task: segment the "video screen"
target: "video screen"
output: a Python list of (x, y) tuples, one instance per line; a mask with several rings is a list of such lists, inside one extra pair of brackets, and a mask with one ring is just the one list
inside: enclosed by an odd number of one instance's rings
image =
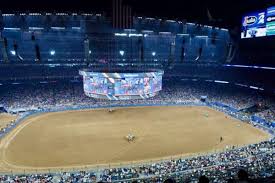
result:
[(117, 78), (103, 77), (99, 75), (88, 76), (84, 76), (83, 78), (84, 82), (84, 91), (90, 95), (95, 94), (101, 95), (105, 95), (110, 97), (115, 96), (141, 96), (154, 94), (162, 89), (162, 74), (155, 74), (154, 72), (154, 76), (144, 76), (144, 74), (141, 74), (140, 77), (136, 75), (133, 77)]
[(275, 35), (275, 6), (267, 9), (266, 18), (266, 32), (267, 36), (274, 35)]
[(246, 38), (261, 37), (266, 36), (266, 26), (265, 19), (266, 13), (264, 12), (260, 12), (258, 13), (253, 13), (248, 15), (244, 17), (243, 16), (242, 25), (242, 29), (241, 38)]
[(271, 7), (264, 11), (256, 12), (245, 15), (242, 20), (242, 25), (241, 38), (254, 38), (259, 37), (270, 36), (275, 35), (275, 6), (273, 7)]
[(155, 72), (149, 72), (127, 73), (106, 73), (90, 72), (80, 71), (80, 73), (83, 77), (83, 85), (84, 91), (87, 96), (100, 99), (117, 100), (143, 99), (149, 98), (155, 96), (158, 92), (162, 90), (162, 81), (163, 71), (160, 70)]
[(104, 95), (108, 94), (108, 84), (107, 86), (108, 81), (107, 78), (97, 77), (91, 77), (87, 79), (85, 78), (84, 86), (84, 90), (86, 91), (90, 91), (88, 92), (91, 93), (104, 94)]
[(121, 78), (123, 79), (116, 80), (115, 85), (115, 93), (118, 95), (139, 95), (143, 93), (143, 78)]
[(157, 92), (158, 91), (162, 90), (162, 76), (160, 75), (161, 76), (156, 76), (153, 81), (153, 91)]

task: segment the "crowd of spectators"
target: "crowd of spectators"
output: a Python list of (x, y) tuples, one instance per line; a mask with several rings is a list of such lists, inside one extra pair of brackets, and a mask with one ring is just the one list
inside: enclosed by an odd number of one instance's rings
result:
[(17, 85), (1, 86), (0, 97), (0, 103), (8, 109), (10, 110), (21, 109), (44, 108), (49, 108), (53, 106), (91, 105), (95, 105), (126, 104), (162, 103), (177, 102), (199, 102), (202, 95), (203, 96), (207, 96), (209, 102), (219, 102), (228, 105), (237, 109), (242, 109), (259, 103), (268, 107), (264, 110), (256, 113), (255, 114), (271, 121), (275, 121), (275, 117), (274, 113), (275, 109), (275, 101), (274, 96), (266, 96), (257, 91), (253, 91), (234, 87), (221, 84), (206, 82), (189, 82), (185, 81), (179, 82), (164, 82), (163, 89), (158, 95), (150, 99), (129, 101), (111, 101), (94, 99), (86, 96), (83, 91), (83, 87), (82, 83), (57, 83), (29, 85)]
[[(169, 178), (173, 179), (177, 182), (197, 182), (197, 181), (201, 175), (206, 175), (211, 182), (220, 183), (233, 181), (238, 179), (236, 175), (239, 170), (242, 169), (248, 172), (250, 179), (256, 179), (270, 177), (274, 176), (275, 171), (274, 150), (274, 139), (263, 142), (245, 147), (227, 150), (221, 153), (217, 153), (185, 159), (177, 159), (149, 164), (145, 164), (141, 166), (136, 166), (120, 168), (114, 168), (92, 171), (83, 171), (71, 173), (65, 172), (57, 174), (59, 173), (23, 175), (6, 175), (0, 176), (0, 181), (3, 182), (80, 182), (94, 182), (98, 181), (107, 182), (132, 182), (134, 181), (148, 183), (160, 183)], [(273, 180), (269, 178), (270, 182)]]
[(181, 182), (191, 182), (197, 180), (200, 175), (206, 175), (214, 182), (224, 182), (228, 179), (235, 179), (234, 175), (235, 175), (239, 168), (243, 168), (249, 170), (249, 172), (253, 174), (252, 178), (257, 178), (263, 176), (271, 176), (274, 171), (274, 151), (274, 141), (272, 140), (269, 142), (264, 142), (238, 149), (232, 149), (221, 153), (217, 153), (206, 156), (201, 156), (188, 159), (178, 159), (149, 165), (127, 168), (119, 168), (108, 170), (104, 170), (103, 175), (103, 180), (107, 181), (110, 180), (116, 180), (134, 178), (143, 178), (146, 180), (148, 176), (150, 181), (151, 179), (162, 181), (169, 177), (176, 177)]
[(267, 120), (268, 121), (275, 121), (275, 106), (273, 105), (274, 106), (270, 106), (269, 109), (256, 113), (255, 115)]
[[(251, 179), (256, 179), (275, 176), (275, 140), (273, 136), (270, 140), (240, 148), (235, 147), (229, 148), (223, 152), (218, 152), (185, 159), (177, 159), (145, 164), (141, 166), (134, 165), (117, 168), (111, 168), (100, 170), (93, 170), (87, 171), (40, 174), (24, 175), (6, 175), (0, 176), (0, 182), (95, 182), (99, 181), (106, 182), (132, 182), (134, 181), (147, 183), (151, 182), (159, 183), (169, 178), (171, 178), (177, 182), (198, 182), (200, 175), (205, 175), (212, 182), (220, 183), (238, 180), (237, 173), (241, 168), (247, 171)], [(190, 82), (183, 81), (181, 82), (164, 82), (163, 89), (158, 95), (152, 98), (144, 100), (116, 101), (99, 100), (87, 97), (83, 92), (82, 83), (60, 83), (32, 85), (12, 86), (3, 86), (3, 90), (0, 91), (0, 103), (10, 111), (20, 109), (49, 108), (59, 106), (88, 105), (97, 106), (108, 106), (116, 104), (152, 104), (185, 102), (200, 103), (201, 96), (208, 96), (207, 100), (211, 102), (220, 102), (238, 109), (246, 108), (258, 103), (268, 106), (265, 110), (255, 113), (259, 116), (270, 121), (275, 121), (274, 112), (274, 104), (275, 100), (270, 96), (265, 96), (255, 91), (246, 90), (229, 87), (225, 84)]]

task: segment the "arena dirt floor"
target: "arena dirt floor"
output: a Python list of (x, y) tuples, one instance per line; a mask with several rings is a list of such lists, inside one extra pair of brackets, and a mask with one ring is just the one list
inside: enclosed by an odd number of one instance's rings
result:
[[(270, 135), (248, 124), (244, 123), (225, 115), (225, 114), (206, 107), (186, 107), (172, 106), (164, 107), (145, 107), (119, 108), (111, 112), (106, 109), (71, 111), (48, 113), (30, 117), (4, 138), (1, 142), (0, 150), (1, 154), (0, 161), (0, 170), (5, 171), (20, 171), (25, 170), (29, 171), (37, 169), (41, 171), (49, 169), (91, 167), (109, 165), (115, 166), (116, 165), (155, 161), (183, 156), (192, 156), (201, 153), (206, 153), (223, 150), (228, 146), (241, 146), (247, 144), (256, 143), (268, 139)], [(130, 133), (136, 137), (133, 142), (129, 142), (124, 138)], [(222, 135), (223, 141), (219, 142)]]

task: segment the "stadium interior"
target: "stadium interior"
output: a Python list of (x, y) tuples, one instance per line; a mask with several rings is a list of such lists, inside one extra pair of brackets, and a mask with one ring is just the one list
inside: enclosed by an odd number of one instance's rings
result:
[[(215, 183), (238, 182), (249, 182), (270, 183), (275, 181), (275, 37), (272, 26), (275, 21), (275, 3), (264, 0), (260, 3), (253, 0), (236, 3), (224, 3), (230, 7), (239, 7), (229, 12), (217, 1), (204, 1), (196, 0), (192, 3), (185, 0), (186, 6), (181, 10), (176, 9), (184, 2), (172, 1), (174, 6), (161, 3), (154, 11), (150, 1), (147, 7), (140, 5), (146, 1), (126, 0), (119, 0), (91, 2), (91, 6), (83, 2), (77, 5), (68, 3), (68, 7), (62, 7), (63, 2), (57, 5), (56, 9), (52, 11), (53, 1), (48, 3), (49, 8), (34, 4), (32, 8), (13, 0), (18, 6), (16, 11), (4, 5), (0, 13), (0, 182), (115, 182), (128, 183), (132, 182), (149, 183), (175, 182), (180, 183), (211, 182)], [(265, 25), (254, 27), (248, 22), (255, 18), (257, 22), (263, 10)], [(199, 10), (205, 11), (204, 15), (198, 14)], [(260, 34), (264, 28), (265, 35)]]

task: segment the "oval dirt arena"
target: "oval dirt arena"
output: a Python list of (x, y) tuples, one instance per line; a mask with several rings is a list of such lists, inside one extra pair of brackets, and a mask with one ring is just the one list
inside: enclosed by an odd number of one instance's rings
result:
[[(216, 150), (222, 150), (227, 146), (248, 144), (260, 142), (269, 138), (268, 134), (250, 125), (227, 116), (225, 114), (206, 107), (193, 107), (165, 106), (161, 107), (145, 107), (119, 108), (111, 112), (106, 109), (71, 111), (47, 113), (31, 117), (27, 119), (7, 136), (2, 142), (1, 153), (2, 166), (21, 168), (33, 168), (68, 167), (118, 163), (130, 163), (134, 161), (144, 161), (155, 160), (175, 156), (188, 155)], [(133, 142), (129, 142), (124, 138), (130, 133), (136, 137)], [(224, 140), (220, 143), (220, 137)]]

